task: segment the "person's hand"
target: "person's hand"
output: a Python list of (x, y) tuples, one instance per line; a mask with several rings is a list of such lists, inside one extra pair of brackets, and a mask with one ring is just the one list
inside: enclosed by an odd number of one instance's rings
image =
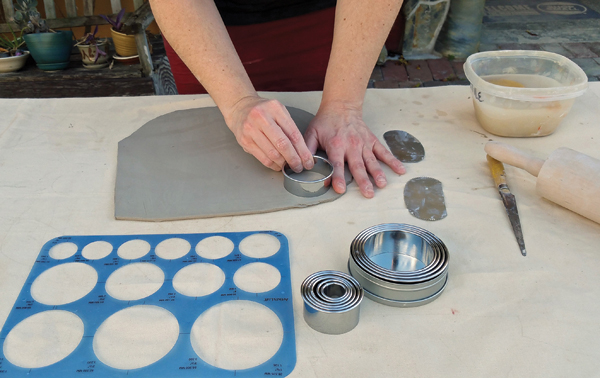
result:
[(344, 193), (346, 188), (344, 176), (344, 162), (348, 161), (348, 166), (364, 197), (371, 199), (374, 195), (374, 189), (368, 175), (373, 177), (375, 184), (380, 188), (386, 187), (387, 182), (386, 177), (379, 163), (380, 160), (387, 165), (397, 174), (405, 174), (405, 169), (401, 162), (392, 155), (377, 139), (363, 121), (362, 110), (338, 104), (324, 108), (322, 106), (306, 131), (305, 139), (309, 149), (313, 154), (319, 146), (326, 151), (329, 160), (334, 167), (332, 186), (337, 193)]
[(281, 170), (287, 162), (292, 170), (299, 173), (303, 168), (312, 169), (314, 165), (313, 157), (306, 144), (302, 135), (293, 121), (285, 106), (275, 100), (266, 99), (256, 96), (249, 96), (243, 98), (235, 104), (226, 118), (226, 122), (244, 151), (252, 155), (267, 167), (277, 171)]

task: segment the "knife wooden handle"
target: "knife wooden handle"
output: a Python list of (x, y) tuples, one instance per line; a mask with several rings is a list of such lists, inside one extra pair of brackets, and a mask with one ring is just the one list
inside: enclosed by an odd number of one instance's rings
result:
[(487, 154), (492, 157), (502, 162), (525, 170), (531, 174), (537, 177), (545, 161), (545, 160), (534, 157), (517, 148), (500, 142), (490, 141), (484, 147)]
[(504, 167), (502, 163), (489, 155), (486, 155), (491, 173), (496, 186), (498, 187), (503, 184), (505, 185), (507, 184), (506, 179)]

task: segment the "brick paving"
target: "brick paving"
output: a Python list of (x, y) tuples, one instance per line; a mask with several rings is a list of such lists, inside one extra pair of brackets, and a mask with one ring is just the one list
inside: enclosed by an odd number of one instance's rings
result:
[(592, 42), (594, 43), (589, 43), (588, 42), (587, 47), (591, 50), (598, 56), (600, 56), (600, 42)]
[(369, 87), (376, 88), (405, 88), (429, 86), (453, 85), (467, 85), (468, 83), (464, 74), (463, 67), (464, 61), (451, 61), (442, 57), (442, 59), (422, 60), (415, 60), (406, 62), (391, 60), (386, 61), (384, 65), (375, 67), (372, 74)]
[(564, 56), (570, 59), (574, 58), (574, 55), (559, 43), (554, 43), (550, 44), (546, 44), (542, 46), (542, 50), (559, 54)]
[(381, 67), (382, 76), (382, 80), (391, 81), (408, 81), (408, 75), (407, 70), (405, 66), (401, 64), (387, 64)]
[(583, 43), (565, 43), (561, 45), (564, 47), (564, 48), (572, 53), (574, 58), (594, 58), (598, 57), (594, 52)]
[(588, 77), (593, 76), (597, 77), (600, 76), (600, 59), (596, 58), (596, 59), (576, 58), (571, 59), (581, 67), (588, 76)]
[[(464, 61), (441, 58), (442, 59), (404, 61), (400, 60), (388, 60), (383, 65), (375, 67), (371, 76), (369, 84), (369, 88), (404, 88), (427, 87), (449, 85), (468, 85), (463, 68)], [(557, 53), (572, 60), (581, 67), (588, 76), (589, 81), (600, 81), (600, 42), (577, 43), (571, 42), (559, 43), (550, 43), (531, 44), (505, 43), (496, 45), (488, 44), (480, 46), (480, 51), (510, 50), (514, 49), (525, 50), (542, 50)]]
[(453, 70), (458, 80), (466, 80), (466, 76), (464, 72), (464, 67), (463, 69), (464, 62), (462, 61), (452, 61), (451, 64)]

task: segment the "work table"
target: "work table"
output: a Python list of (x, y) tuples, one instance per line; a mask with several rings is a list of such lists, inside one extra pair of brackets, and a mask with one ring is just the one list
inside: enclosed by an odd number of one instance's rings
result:
[[(490, 140), (503, 141), (544, 157), (563, 145), (600, 159), (600, 83), (591, 83), (587, 92), (576, 100), (572, 110), (554, 134), (543, 138), (501, 138), (485, 132), (475, 119), (469, 86), (452, 86), (431, 88), (368, 90), (364, 110), (364, 120), (383, 143), (383, 132), (403, 129), (418, 138), (425, 147), (425, 161), (406, 165), (407, 174), (399, 177), (385, 167), (389, 185), (370, 199), (363, 198), (354, 182), (345, 195), (334, 201), (310, 207), (262, 214), (169, 222), (118, 221), (114, 219), (114, 192), (118, 142), (154, 118), (173, 111), (215, 105), (206, 95), (75, 99), (0, 99), (0, 326), (4, 323), (45, 241), (64, 235), (178, 234), (273, 230), (282, 233), (289, 240), (296, 338), (297, 364), (290, 377), (566, 377), (595, 376), (600, 355), (600, 249), (600, 225), (539, 197), (535, 192), (535, 178), (523, 171), (506, 165), (507, 182), (517, 201), (528, 256), (522, 257), (487, 164), (483, 145)], [(407, 223), (427, 229), (445, 242), (450, 254), (449, 279), (444, 294), (428, 305), (412, 308), (387, 307), (364, 298), (360, 322), (352, 332), (337, 336), (321, 334), (308, 327), (302, 316), (301, 282), (313, 272), (329, 269), (346, 272), (350, 243), (361, 230), (382, 223)], [(404, 204), (403, 189), (409, 178), (430, 176), (443, 182), (448, 217), (434, 223), (411, 217)], [(301, 93), (264, 93), (286, 104), (315, 113), (321, 100), (319, 92)]]

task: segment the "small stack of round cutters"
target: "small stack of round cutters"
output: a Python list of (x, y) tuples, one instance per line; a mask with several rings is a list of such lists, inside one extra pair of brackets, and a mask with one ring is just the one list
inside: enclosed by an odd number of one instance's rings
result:
[(364, 295), (363, 290), (357, 280), (345, 273), (330, 270), (313, 273), (305, 279), (301, 286), (301, 294), (304, 301), (304, 319), (310, 327), (322, 333), (333, 334), (340, 334), (345, 333), (355, 328), (359, 321), (359, 307)]

